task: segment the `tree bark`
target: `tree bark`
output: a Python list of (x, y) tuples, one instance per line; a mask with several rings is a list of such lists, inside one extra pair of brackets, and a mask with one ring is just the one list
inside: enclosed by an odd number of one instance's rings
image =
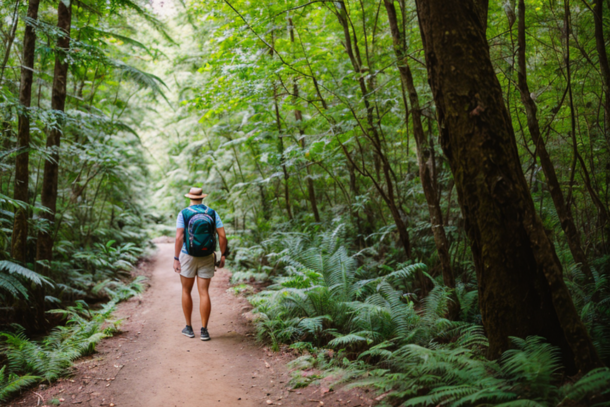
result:
[(488, 356), (495, 359), (511, 346), (509, 336), (526, 337), (532, 335), (541, 335), (560, 348), (569, 372), (575, 367), (583, 373), (603, 365), (576, 310), (563, 279), (561, 264), (537, 214), (520, 164), (514, 131), (502, 95), (502, 90), (491, 62), (488, 45), (474, 0), (416, 0), (430, 83), (441, 123), (441, 145), (451, 166), (478, 277), (479, 302), (484, 324), (490, 343)]
[(477, 9), (482, 26), (484, 35), (486, 33), (488, 16), (489, 2), (489, 0), (476, 0), (476, 3)]
[[(400, 29), (397, 15), (393, 0), (384, 0), (387, 13), (401, 80), (407, 90), (411, 109), (410, 113), (416, 145), (420, 179), (428, 207), (431, 226), (441, 266), (444, 284), (451, 289), (455, 289), (455, 279), (451, 265), (448, 240), (444, 228), (439, 196), (435, 187), (433, 178), (434, 166), (433, 168), (431, 149), (425, 134), (421, 118), (421, 111), (418, 94), (416, 90), (407, 57), (407, 51), (404, 47), (404, 33)], [(458, 319), (460, 307), (457, 295), (453, 292), (449, 306), (449, 319)], [(408, 127), (408, 115), (404, 118)]]
[(570, 206), (566, 202), (556, 174), (555, 169), (542, 137), (537, 116), (537, 106), (531, 96), (527, 79), (526, 52), (525, 13), (525, 5), (524, 0), (519, 0), (518, 13), (518, 86), (523, 104), (526, 110), (527, 122), (530, 134), (535, 145), (535, 150), (540, 159), (541, 166), (547, 180), (549, 191), (551, 195), (571, 252), (576, 263), (580, 263), (583, 273), (589, 278), (593, 277), (585, 254), (581, 246), (579, 234), (574, 222)]
[(605, 122), (605, 133), (610, 132), (610, 66), (607, 55), (603, 27), (603, 0), (596, 0), (593, 7), (594, 21), (594, 34), (596, 42), (596, 47), (598, 54), (600, 68), (602, 79), (603, 91), (605, 95), (604, 100)]
[[(16, 156), (15, 167), (14, 199), (24, 202), (28, 202), (29, 180), (29, 158), (30, 126), (28, 114), (23, 110), (18, 119), (17, 145), (22, 151)], [(36, 32), (30, 24), (26, 24), (23, 45), (23, 58), (21, 72), (19, 99), (24, 110), (31, 106), (31, 94), (35, 54)], [(28, 211), (23, 208), (16, 208), (12, 236), (12, 256), (17, 262), (26, 263), (27, 257)], [(40, 0), (29, 0), (27, 15), (28, 19), (37, 20)]]
[[(42, 268), (48, 268), (48, 262), (52, 261), (53, 239), (53, 229), (55, 225), (55, 220), (58, 185), (59, 159), (60, 159), (59, 150), (62, 131), (59, 127), (51, 129), (47, 138), (46, 148), (50, 158), (45, 161), (41, 199), (41, 204), (49, 210), (41, 215), (47, 222), (47, 229), (39, 231), (37, 245), (37, 260), (47, 262)], [(69, 65), (67, 57), (70, 45), (71, 5), (67, 7), (63, 1), (58, 1), (58, 27), (61, 34), (57, 41), (53, 83), (52, 87), (51, 108), (58, 114), (63, 114), (65, 109), (68, 69)]]

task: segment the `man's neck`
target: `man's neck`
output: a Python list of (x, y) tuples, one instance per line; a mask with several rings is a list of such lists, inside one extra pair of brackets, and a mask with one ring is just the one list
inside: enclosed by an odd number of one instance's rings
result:
[(193, 206), (202, 204), (202, 201), (195, 201), (191, 200), (190, 203), (189, 207), (190, 206)]

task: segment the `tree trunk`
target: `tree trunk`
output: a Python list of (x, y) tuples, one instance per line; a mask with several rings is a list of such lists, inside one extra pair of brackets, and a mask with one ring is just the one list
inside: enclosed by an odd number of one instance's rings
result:
[(574, 366), (583, 373), (602, 365), (585, 327), (578, 315), (563, 279), (561, 264), (537, 214), (521, 167), (513, 128), (502, 97), (502, 90), (491, 62), (488, 46), (474, 0), (416, 0), (430, 84), (437, 107), (441, 126), (441, 144), (452, 170), (477, 273), (480, 309), (489, 340), (488, 357), (495, 358), (511, 346), (509, 336), (526, 337), (532, 335), (542, 336), (561, 349), (567, 369), (572, 372)]
[[(375, 123), (374, 112), (374, 108), (369, 99), (369, 90), (366, 84), (363, 73), (364, 72), (359, 49), (357, 42), (357, 37), (355, 31), (353, 42), (350, 30), (349, 17), (344, 1), (338, 1), (334, 3), (337, 10), (336, 15), (340, 24), (343, 29), (345, 48), (354, 70), (358, 75), (358, 81), (364, 102), (365, 106), (368, 129), (365, 134), (373, 146), (374, 159), (377, 177), (374, 177), (366, 168), (362, 168), (361, 172), (372, 180), (376, 188), (388, 206), (393, 219), (398, 231), (400, 242), (404, 249), (407, 257), (411, 258), (411, 247), (409, 235), (394, 193), (394, 187), (391, 174), (392, 170), (389, 162), (385, 154), (378, 128)], [(383, 171), (386, 188), (385, 190), (378, 180), (380, 177), (379, 171)], [(344, 149), (347, 158), (351, 160), (351, 155)], [(354, 162), (351, 163), (357, 168)]]
[(279, 110), (279, 106), (276, 86), (274, 83), (273, 87), (274, 107), (276, 118), (276, 124), (278, 132), (278, 141), (279, 139), (278, 147), (280, 155), (281, 165), (284, 176), (284, 194), (286, 210), (289, 218), (291, 221), (293, 217), (291, 206), (289, 187), (289, 174), (285, 163), (283, 138), (282, 133), (281, 118)]
[(5, 53), (0, 70), (0, 86), (3, 82), (5, 69), (9, 59), (12, 47), (16, 34), (19, 18), (18, 10), (20, 1), (15, 1), (15, 9), (13, 15), (13, 20), (10, 32), (9, 32), (5, 49)]
[(489, 4), (489, 0), (476, 0), (476, 3), (477, 9), (481, 23), (483, 28), (483, 33), (486, 34), (488, 16)]
[[(421, 110), (418, 95), (407, 58), (407, 53), (403, 46), (404, 42), (403, 38), (404, 34), (400, 29), (396, 11), (393, 0), (384, 0), (387, 12), (401, 80), (407, 90), (410, 104), (413, 128), (416, 144), (420, 179), (428, 207), (431, 226), (441, 266), (444, 284), (451, 289), (455, 289), (455, 279), (451, 265), (448, 242), (444, 228), (439, 196), (435, 187), (432, 173), (434, 169), (431, 161), (432, 157), (431, 149), (425, 134), (421, 118)], [(455, 320), (459, 317), (460, 305), (455, 291), (451, 297), (451, 301), (449, 305), (449, 318)], [(408, 126), (407, 120), (404, 125)]]
[(594, 32), (596, 43), (596, 47), (598, 54), (600, 69), (601, 73), (604, 96), (605, 126), (605, 133), (610, 132), (610, 66), (607, 55), (603, 27), (603, 0), (596, 0), (593, 7), (594, 21)]
[[(39, 231), (37, 245), (37, 260), (46, 262), (42, 268), (48, 268), (48, 262), (52, 261), (53, 238), (53, 232), (55, 220), (58, 187), (59, 157), (60, 140), (62, 131), (59, 127), (51, 129), (47, 138), (46, 148), (50, 158), (45, 161), (41, 199), (42, 205), (48, 209), (42, 216), (47, 222), (47, 229)], [(69, 65), (66, 55), (69, 51), (70, 45), (71, 4), (68, 8), (61, 0), (58, 4), (58, 27), (61, 34), (57, 41), (51, 107), (57, 114), (62, 114), (65, 109), (68, 69)]]
[[(312, 179), (310, 166), (306, 166), (307, 176), (307, 182), (308, 196), (312, 207), (312, 211), (316, 222), (320, 223), (320, 217), (317, 205), (314, 184)], [(304, 150), (306, 146), (304, 132), (302, 128), (302, 113), (299, 109), (295, 109), (294, 113), (296, 122), (299, 129), (301, 146)], [(299, 94), (299, 89), (296, 77), (293, 84), (294, 103), (296, 107), (298, 102)], [(291, 42), (294, 46), (295, 41), (293, 23), (291, 18), (288, 19)]]
[[(30, 126), (28, 114), (25, 112), (19, 115), (18, 122), (17, 145), (21, 150), (15, 159), (15, 174), (14, 199), (24, 202), (28, 202), (29, 179), (29, 158)], [(21, 72), (19, 99), (24, 110), (31, 106), (31, 94), (35, 54), (36, 32), (30, 24), (26, 24), (23, 45), (23, 58)], [(16, 208), (12, 236), (12, 256), (17, 262), (26, 263), (27, 257), (28, 211), (23, 208)], [(40, 0), (29, 0), (27, 15), (28, 19), (37, 20)]]
[(539, 157), (543, 171), (547, 180), (549, 191), (551, 195), (571, 252), (576, 263), (580, 263), (583, 273), (589, 278), (593, 277), (585, 254), (580, 243), (580, 236), (573, 220), (570, 206), (566, 204), (554, 167), (541, 134), (537, 114), (537, 106), (531, 96), (527, 79), (526, 52), (525, 13), (525, 7), (524, 0), (519, 0), (518, 15), (518, 86), (523, 104), (526, 110), (527, 124), (533, 141), (535, 145), (535, 151)]

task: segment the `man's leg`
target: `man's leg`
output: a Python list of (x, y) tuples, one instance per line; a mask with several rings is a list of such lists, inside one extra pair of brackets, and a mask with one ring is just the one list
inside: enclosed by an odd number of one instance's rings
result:
[(200, 299), (200, 310), (202, 325), (202, 327), (207, 328), (209, 318), (211, 311), (211, 301), (208, 292), (211, 280), (210, 278), (205, 278), (197, 277), (197, 283)]
[(195, 278), (188, 278), (181, 275), (180, 277), (182, 285), (182, 306), (187, 326), (192, 326), (191, 321), (191, 317), (193, 305), (192, 301), (191, 292), (194, 284)]

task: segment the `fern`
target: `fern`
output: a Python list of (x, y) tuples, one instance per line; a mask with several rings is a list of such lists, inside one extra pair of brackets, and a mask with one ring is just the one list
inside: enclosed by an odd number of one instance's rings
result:
[(588, 396), (600, 393), (609, 394), (610, 384), (610, 368), (599, 368), (589, 372), (573, 385), (566, 385), (562, 390), (563, 399), (559, 405), (571, 405), (571, 402), (579, 402)]
[(49, 279), (39, 274), (20, 265), (7, 260), (0, 260), (0, 293), (3, 292), (13, 297), (18, 297), (20, 296), (26, 299), (28, 298), (28, 289), (23, 284), (23, 280), (39, 286), (45, 284), (52, 287), (54, 286)]
[(5, 364), (0, 370), (0, 402), (6, 402), (12, 394), (20, 390), (28, 387), (33, 384), (40, 379), (39, 377), (30, 375), (19, 376), (13, 373), (6, 373), (7, 366)]

